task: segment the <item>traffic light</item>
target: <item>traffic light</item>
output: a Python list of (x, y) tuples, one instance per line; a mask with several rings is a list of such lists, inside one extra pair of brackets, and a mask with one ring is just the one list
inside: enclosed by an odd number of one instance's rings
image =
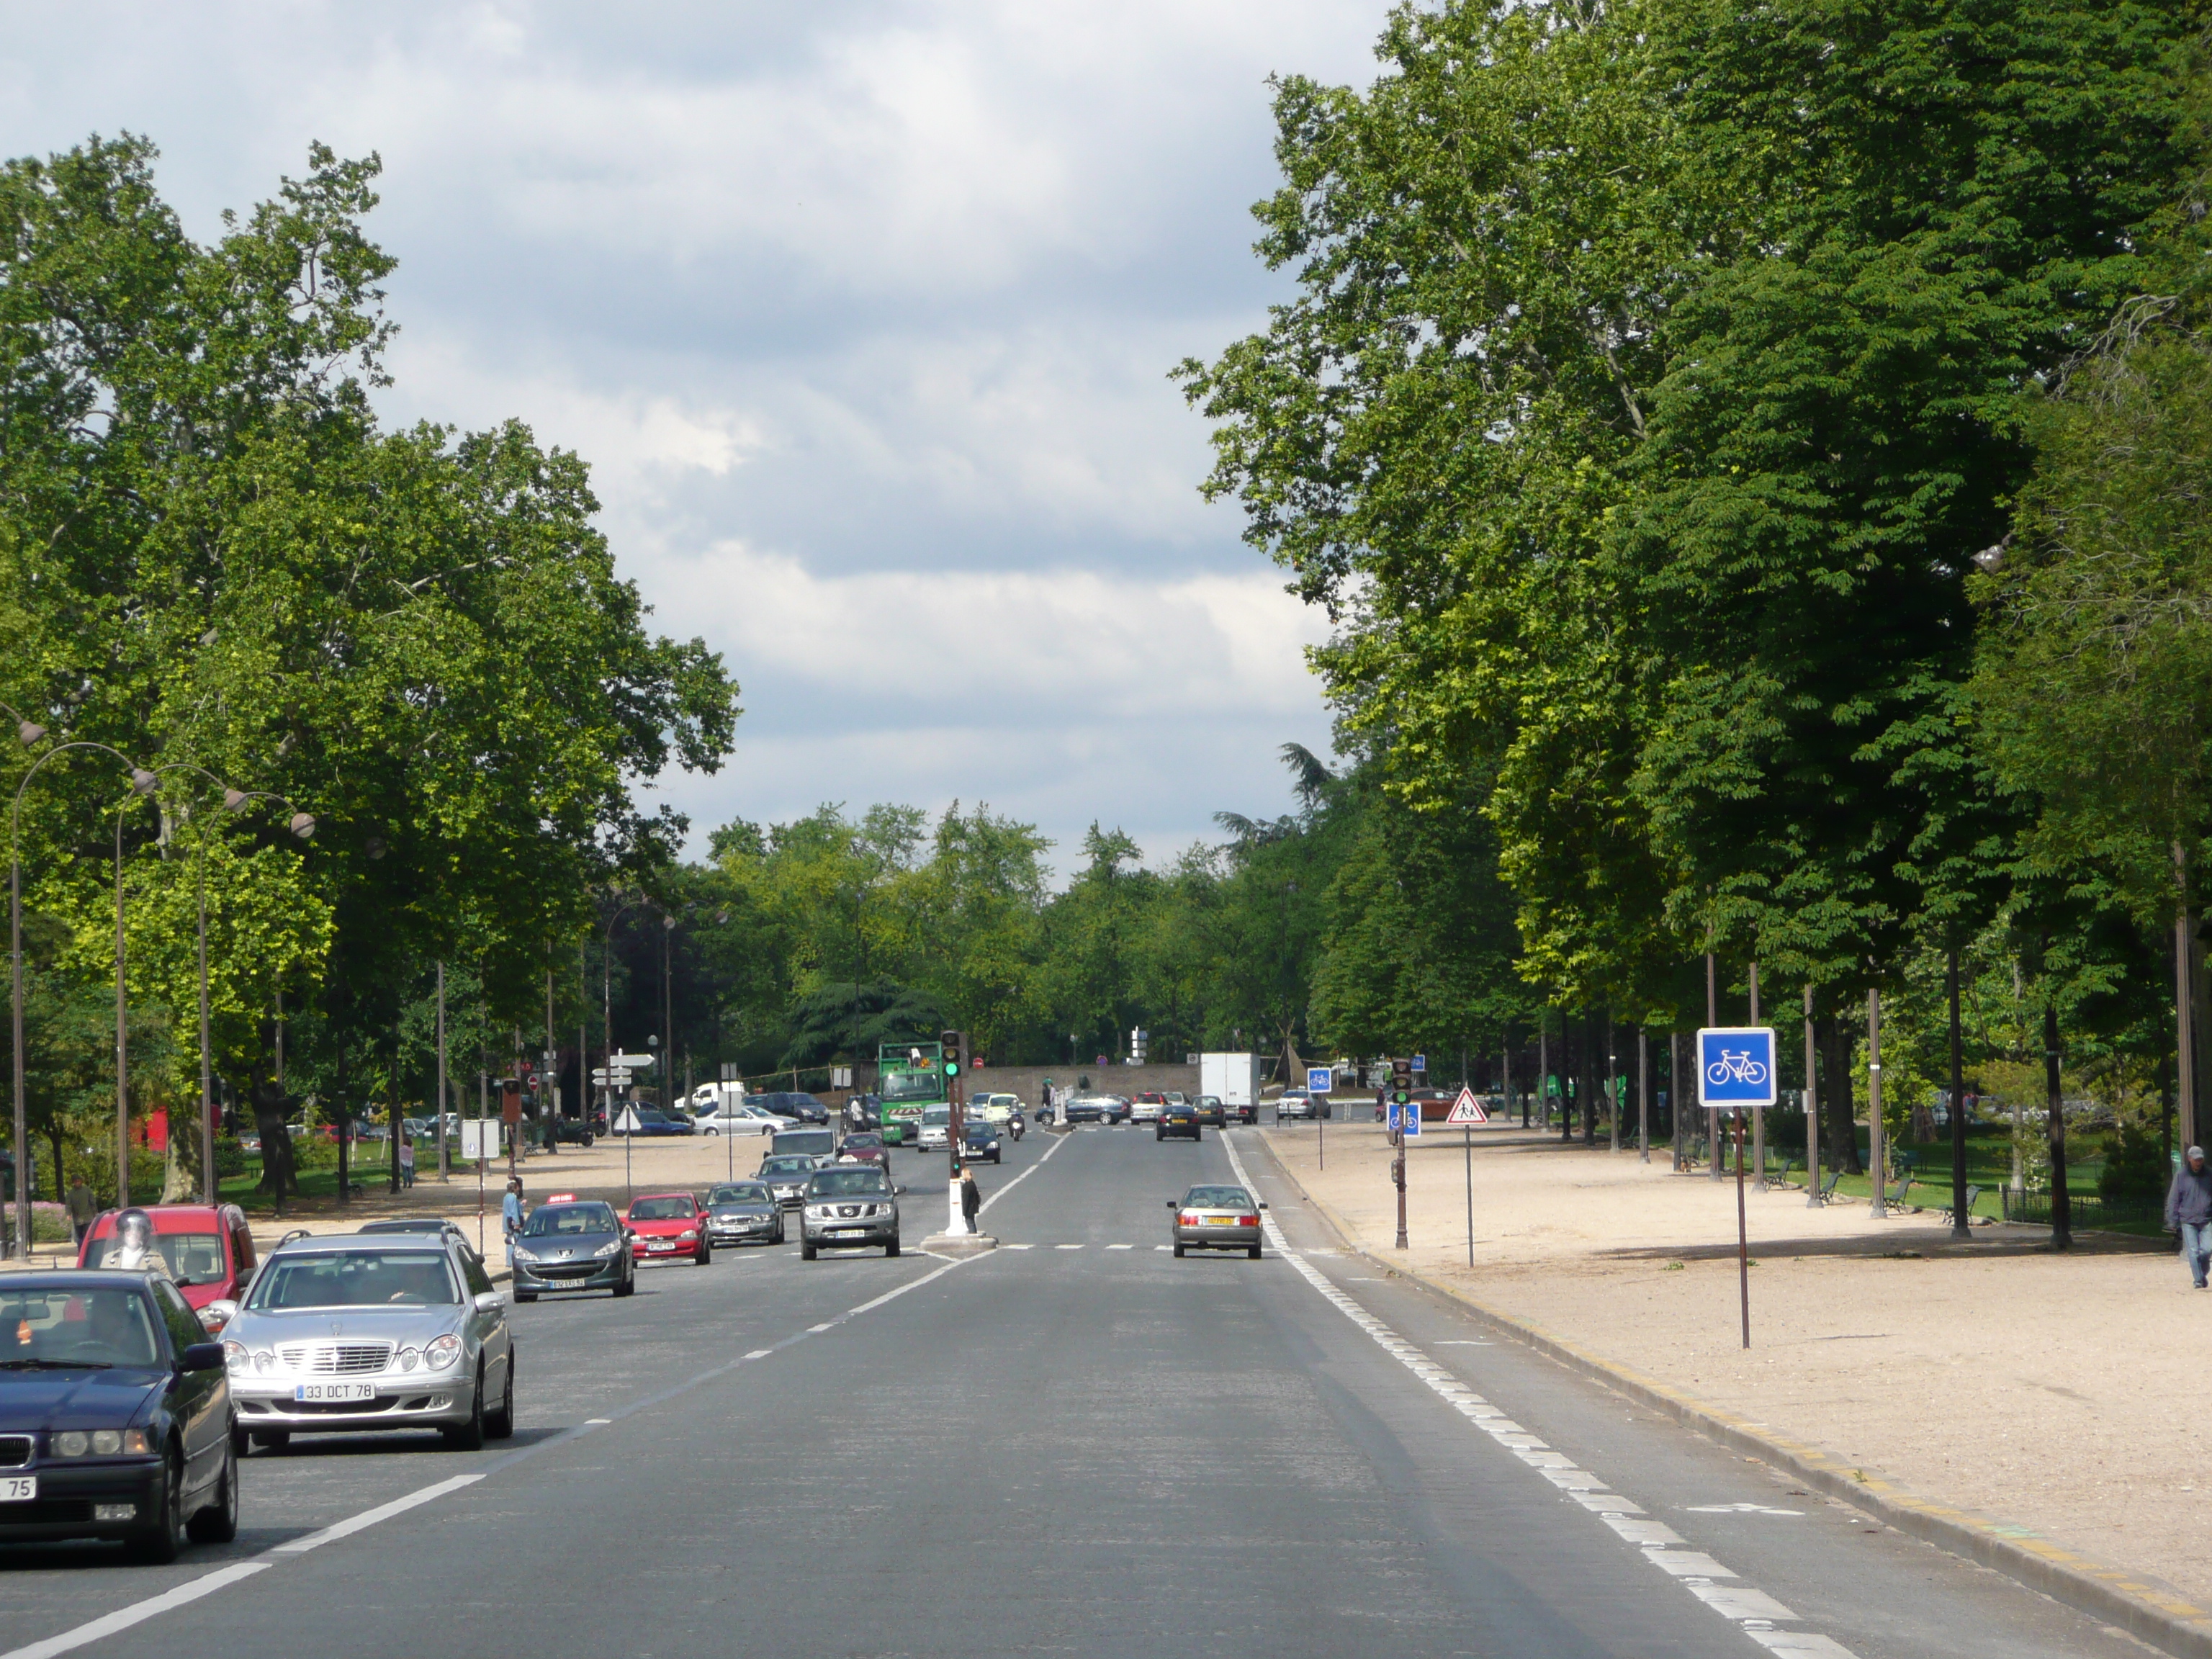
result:
[(945, 1030), (940, 1033), (940, 1044), (945, 1073), (947, 1077), (957, 1076), (964, 1068), (964, 1035), (957, 1030)]
[(1396, 1058), (1391, 1061), (1390, 1098), (1393, 1104), (1402, 1108), (1409, 1103), (1413, 1084), (1413, 1071), (1410, 1059)]

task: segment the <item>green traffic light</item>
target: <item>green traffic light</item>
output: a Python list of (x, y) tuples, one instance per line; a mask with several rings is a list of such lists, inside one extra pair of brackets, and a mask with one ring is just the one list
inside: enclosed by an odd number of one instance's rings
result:
[(957, 1074), (960, 1068), (957, 1061), (947, 1060), (945, 1063), (945, 1072), (948, 1076)]

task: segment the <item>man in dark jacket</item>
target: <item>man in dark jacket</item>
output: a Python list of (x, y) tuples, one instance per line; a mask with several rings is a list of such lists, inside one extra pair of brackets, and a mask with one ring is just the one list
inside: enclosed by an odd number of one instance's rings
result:
[(963, 1165), (961, 1176), (961, 1203), (963, 1219), (967, 1231), (971, 1234), (977, 1232), (976, 1221), (981, 1202), (981, 1197), (971, 1167)]
[(2182, 1166), (2176, 1170), (2166, 1200), (2165, 1221), (2167, 1230), (2179, 1233), (2181, 1255), (2190, 1269), (2196, 1289), (2208, 1289), (2208, 1265), (2212, 1265), (2212, 1169), (2208, 1169), (2203, 1148), (2193, 1146), (2187, 1148)]

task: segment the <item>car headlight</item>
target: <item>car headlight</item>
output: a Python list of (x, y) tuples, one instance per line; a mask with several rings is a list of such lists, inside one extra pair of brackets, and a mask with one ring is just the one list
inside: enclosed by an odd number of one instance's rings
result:
[(622, 1248), (622, 1240), (614, 1239), (601, 1246), (594, 1252), (595, 1257), (602, 1259), (612, 1257), (619, 1254)]
[(519, 1261), (534, 1263), (539, 1259), (534, 1251), (517, 1245), (513, 1252), (514, 1258)]
[(271, 1350), (265, 1348), (254, 1350), (252, 1356), (253, 1368), (258, 1373), (266, 1373), (274, 1370), (276, 1364), (276, 1357)]
[(149, 1449), (148, 1437), (143, 1430), (102, 1430), (92, 1431), (67, 1431), (53, 1436), (50, 1443), (52, 1453), (60, 1457), (109, 1456), (122, 1455), (146, 1455)]
[(424, 1349), (424, 1356), (429, 1366), (434, 1369), (450, 1368), (461, 1358), (462, 1346), (459, 1338), (455, 1334), (449, 1333), (433, 1340)]
[(403, 1371), (413, 1371), (422, 1361), (421, 1350), (410, 1346), (399, 1350), (395, 1362)]
[(686, 1229), (678, 1235), (677, 1242), (696, 1242), (698, 1237), (697, 1229)]
[(808, 1218), (819, 1220), (830, 1218), (830, 1212), (828, 1206), (810, 1205), (805, 1206), (805, 1213)]
[(246, 1370), (250, 1358), (248, 1351), (243, 1344), (232, 1340), (225, 1340), (222, 1345), (227, 1371), (235, 1374), (242, 1374)]

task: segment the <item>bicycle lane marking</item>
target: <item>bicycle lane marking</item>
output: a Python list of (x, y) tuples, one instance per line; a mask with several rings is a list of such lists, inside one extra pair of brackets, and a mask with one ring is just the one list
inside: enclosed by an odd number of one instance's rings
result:
[[(1467, 1420), (1586, 1509), (1656, 1567), (1770, 1652), (1823, 1659), (1856, 1659), (1850, 1650), (1825, 1633), (1777, 1627), (1808, 1621), (1773, 1597), (1749, 1584), (1710, 1554), (1695, 1549), (1664, 1523), (1648, 1518), (1639, 1504), (1607, 1489), (1607, 1483), (1534, 1435), (1388, 1326), (1291, 1248), (1272, 1212), (1262, 1212), (1262, 1229), (1270, 1244), (1316, 1291)], [(1222, 1140), (1238, 1182), (1256, 1195), (1256, 1189), (1228, 1136)]]
[(530, 1458), (648, 1411), (749, 1364), (758, 1363), (942, 1278), (975, 1257), (946, 1262), (913, 1281), (819, 1325), (797, 1332), (765, 1348), (752, 1350), (596, 1418), (565, 1429), (538, 1443), (498, 1455), (485, 1468), (432, 1484), (294, 1540), (273, 1546), (247, 1560), (231, 1563), (150, 1597), (119, 1608), (64, 1632), (0, 1653), (0, 1659), (52, 1659), (118, 1633), (377, 1525), (382, 1522), (507, 1471)]

